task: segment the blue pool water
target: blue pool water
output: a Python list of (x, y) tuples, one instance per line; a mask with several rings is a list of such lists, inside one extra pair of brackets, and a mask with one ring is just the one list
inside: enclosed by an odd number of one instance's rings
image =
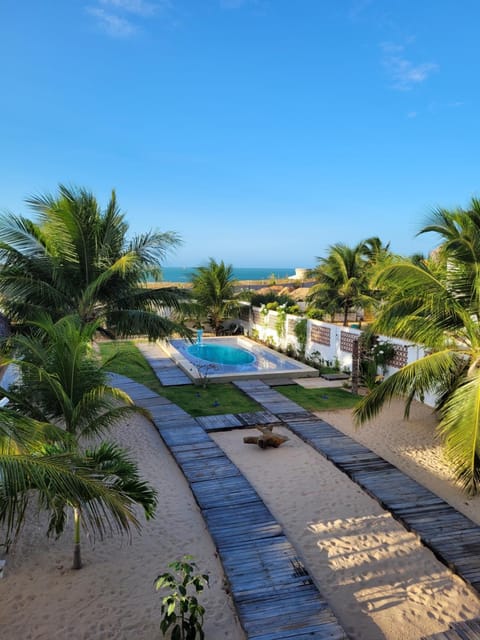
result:
[(269, 373), (273, 374), (289, 371), (293, 374), (304, 369), (304, 365), (253, 342), (243, 337), (236, 337), (204, 338), (202, 344), (192, 344), (182, 339), (174, 339), (169, 341), (171, 346), (175, 351), (174, 360), (180, 357), (185, 358), (202, 372), (208, 366), (210, 376), (226, 374)]
[(278, 353), (243, 336), (215, 337), (202, 337), (201, 333), (197, 338), (199, 342), (195, 344), (182, 339), (172, 339), (165, 343), (164, 349), (173, 360), (195, 383), (204, 382), (207, 378), (213, 382), (218, 382), (254, 378), (265, 378), (277, 376), (284, 377), (303, 377), (318, 376), (318, 370)]
[(187, 348), (189, 354), (206, 361), (224, 365), (243, 365), (252, 363), (256, 358), (253, 354), (243, 349), (231, 346), (206, 344), (194, 344)]

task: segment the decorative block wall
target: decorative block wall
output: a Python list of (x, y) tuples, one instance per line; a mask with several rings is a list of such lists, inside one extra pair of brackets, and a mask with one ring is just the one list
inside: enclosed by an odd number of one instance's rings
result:
[(239, 318), (244, 321), (248, 321), (250, 318), (250, 308), (246, 306), (241, 306), (239, 309)]
[(408, 363), (408, 350), (407, 346), (400, 345), (394, 344), (395, 354), (393, 358), (390, 362), (390, 366), (397, 368), (401, 368)]
[(344, 331), (340, 331), (340, 350), (347, 353), (353, 353), (353, 345), (354, 341), (358, 339), (358, 334), (351, 333)]
[(298, 321), (292, 318), (288, 318), (287, 323), (287, 334), (291, 336), (295, 336), (295, 327)]
[(262, 324), (263, 317), (259, 310), (256, 309), (252, 309), (252, 319), (254, 324)]
[(318, 326), (312, 325), (310, 335), (310, 340), (315, 343), (330, 346), (331, 342), (331, 328), (322, 326)]

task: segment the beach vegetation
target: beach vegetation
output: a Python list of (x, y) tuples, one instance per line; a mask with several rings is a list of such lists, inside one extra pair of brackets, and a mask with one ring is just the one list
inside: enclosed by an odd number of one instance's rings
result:
[(55, 319), (74, 314), (78, 315), (82, 323), (98, 322), (98, 330), (112, 337), (135, 335), (146, 335), (153, 339), (169, 336), (174, 332), (187, 335), (188, 331), (181, 322), (175, 321), (175, 313), (180, 313), (189, 293), (184, 289), (173, 287), (147, 286), (148, 282), (161, 280), (161, 265), (167, 253), (179, 245), (181, 238), (174, 232), (152, 231), (128, 238), (128, 226), (118, 204), (114, 191), (103, 211), (94, 195), (86, 189), (60, 185), (56, 195), (49, 194), (30, 197), (26, 202), (37, 216), (36, 221), (9, 213), (0, 216), (0, 284), (2, 309), (17, 329), (42, 313), (48, 313)]
[(173, 562), (167, 566), (171, 570), (159, 575), (154, 582), (156, 590), (168, 590), (167, 594), (162, 598), (161, 610), (162, 618), (160, 624), (160, 629), (164, 637), (168, 636), (173, 640), (204, 640), (205, 636), (203, 629), (203, 624), (205, 609), (199, 602), (198, 596), (209, 584), (209, 575), (199, 573), (198, 568), (192, 556), (186, 555), (180, 560)]
[[(329, 315), (332, 321), (337, 313), (341, 313), (343, 317), (343, 325), (348, 327), (348, 317), (351, 310), (361, 314), (377, 305), (383, 295), (383, 291), (378, 289), (378, 281), (374, 278), (380, 269), (396, 259), (389, 249), (389, 244), (384, 244), (377, 236), (362, 241), (352, 247), (340, 242), (330, 246), (327, 256), (317, 258), (317, 266), (310, 271), (310, 275), (315, 279), (315, 283), (312, 287), (307, 297), (309, 308), (318, 310), (324, 315)], [(377, 286), (372, 285), (376, 282)]]
[[(28, 504), (36, 500), (39, 510), (49, 512), (48, 534), (58, 536), (64, 531), (69, 514), (73, 512), (74, 534), (74, 550), (73, 569), (81, 568), (80, 533), (82, 526), (93, 535), (103, 536), (112, 532), (129, 532), (132, 527), (139, 529), (140, 523), (136, 514), (136, 505), (142, 506), (146, 519), (153, 517), (156, 504), (156, 493), (140, 477), (135, 463), (126, 452), (113, 443), (103, 441), (104, 434), (132, 412), (147, 413), (134, 405), (125, 393), (108, 385), (105, 371), (92, 349), (92, 334), (98, 329), (95, 324), (82, 325), (78, 316), (67, 317), (55, 322), (48, 316), (31, 323), (31, 331), (26, 335), (16, 335), (11, 340), (12, 358), (9, 363), (19, 369), (18, 380), (7, 389), (0, 388), (1, 395), (9, 402), (0, 408), (0, 523), (4, 526), (7, 540), (17, 537), (23, 525)], [(95, 446), (86, 448), (83, 444), (89, 439), (95, 439)]]
[(307, 334), (308, 322), (306, 318), (302, 318), (301, 320), (297, 321), (294, 327), (294, 333), (299, 345), (299, 353), (301, 357), (304, 357), (306, 348), (307, 340)]
[(197, 310), (208, 322), (217, 336), (222, 333), (222, 323), (226, 320), (233, 318), (238, 311), (238, 302), (235, 295), (235, 289), (237, 282), (234, 278), (232, 265), (227, 265), (222, 261), (218, 262), (210, 258), (208, 265), (197, 267), (191, 278), (192, 286), (193, 305)]
[(359, 404), (355, 411), (357, 423), (363, 423), (371, 419), (394, 397), (404, 397), (406, 418), (414, 398), (423, 399), (427, 393), (434, 394), (439, 418), (438, 431), (444, 442), (446, 454), (462, 487), (472, 496), (480, 491), (480, 349), (480, 200), (472, 199), (469, 209), (446, 210), (441, 208), (434, 211), (420, 233), (434, 233), (440, 240), (439, 246), (428, 260), (419, 261), (405, 260), (388, 265), (378, 275), (379, 287), (388, 282), (388, 295), (373, 325), (374, 332), (411, 341), (426, 348), (426, 356), (408, 364), (376, 386)]
[(359, 338), (359, 366), (360, 380), (365, 387), (370, 390), (380, 383), (384, 378), (387, 372), (387, 367), (391, 363), (395, 356), (395, 346), (389, 341), (380, 340), (379, 337), (369, 330), (363, 332)]
[(249, 300), (252, 306), (259, 307), (263, 305), (267, 305), (270, 303), (275, 303), (278, 305), (285, 305), (288, 307), (295, 306), (296, 304), (295, 300), (287, 294), (283, 293), (278, 293), (274, 291), (271, 291), (263, 293), (254, 292), (249, 296)]

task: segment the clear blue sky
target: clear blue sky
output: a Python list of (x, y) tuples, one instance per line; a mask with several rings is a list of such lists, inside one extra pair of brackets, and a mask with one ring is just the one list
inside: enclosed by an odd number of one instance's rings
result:
[(0, 7), (0, 142), (0, 208), (27, 214), (24, 198), (33, 193), (54, 192), (59, 182), (89, 187), (104, 204), (113, 187), (133, 232), (154, 228), (177, 231), (185, 242), (167, 264), (192, 266), (205, 262), (211, 256), (241, 266), (311, 266), (330, 244), (340, 241), (350, 244), (376, 234), (402, 254), (428, 250), (434, 246), (434, 238), (414, 238), (431, 208), (465, 206), (473, 195), (479, 195), (480, 161), (479, 128), (480, 4), (475, 0), (117, 0), (2, 0)]

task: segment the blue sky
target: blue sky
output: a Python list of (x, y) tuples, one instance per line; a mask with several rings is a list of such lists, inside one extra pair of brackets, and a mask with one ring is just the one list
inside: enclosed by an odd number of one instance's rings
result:
[(471, 0), (171, 0), (2, 0), (0, 11), (1, 100), (0, 105), (0, 208), (27, 214), (24, 198), (34, 193), (54, 192), (59, 182), (89, 187), (104, 204), (113, 187), (134, 233), (149, 229), (176, 230), (184, 244), (168, 261), (169, 265), (194, 266), (212, 257), (240, 266), (312, 266), (333, 242), (352, 244), (376, 234), (400, 253), (426, 252), (436, 244), (433, 237), (414, 238), (433, 207), (467, 206), (471, 197), (479, 194), (479, 44), (480, 3)]

